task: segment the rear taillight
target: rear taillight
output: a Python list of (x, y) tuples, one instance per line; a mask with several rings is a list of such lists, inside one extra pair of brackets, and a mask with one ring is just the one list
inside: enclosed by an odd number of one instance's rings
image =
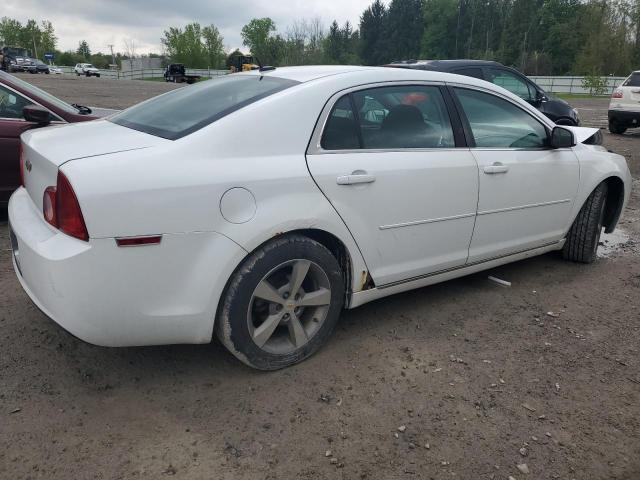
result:
[(623, 91), (618, 89), (619, 90), (615, 90), (612, 95), (612, 98), (614, 98), (618, 99), (623, 98)]
[(62, 172), (58, 171), (57, 182), (57, 187), (50, 186), (45, 190), (43, 198), (43, 213), (46, 221), (66, 234), (87, 242), (89, 237), (80, 207), (74, 191), (70, 183), (67, 178)]
[(24, 148), (21, 141), (20, 141), (19, 146), (19, 151), (20, 173), (20, 181), (21, 186), (25, 187), (24, 174), (24, 170), (25, 166), (24, 164), (25, 160), (24, 155)]

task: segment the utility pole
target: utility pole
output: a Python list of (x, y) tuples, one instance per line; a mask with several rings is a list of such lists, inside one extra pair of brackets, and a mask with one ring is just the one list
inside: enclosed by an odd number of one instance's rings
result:
[(32, 38), (34, 49), (34, 58), (38, 59), (37, 46), (36, 48), (35, 36), (36, 35), (32, 34)]
[(112, 65), (116, 65), (115, 58), (113, 50), (114, 45), (113, 44), (109, 44), (108, 47), (110, 48), (112, 57)]

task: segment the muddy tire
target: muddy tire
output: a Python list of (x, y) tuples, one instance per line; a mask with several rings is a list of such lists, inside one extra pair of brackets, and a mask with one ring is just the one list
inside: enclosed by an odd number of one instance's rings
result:
[(568, 234), (566, 240), (562, 253), (565, 260), (583, 263), (591, 263), (595, 261), (597, 249), (602, 231), (608, 186), (606, 183), (601, 183), (590, 195), (581, 209)]
[(339, 318), (344, 302), (344, 281), (339, 263), (329, 250), (321, 244), (309, 238), (298, 235), (285, 235), (264, 245), (250, 255), (234, 273), (222, 297), (215, 324), (216, 335), (229, 351), (245, 364), (260, 370), (275, 370), (301, 362), (317, 351), (330, 337)]

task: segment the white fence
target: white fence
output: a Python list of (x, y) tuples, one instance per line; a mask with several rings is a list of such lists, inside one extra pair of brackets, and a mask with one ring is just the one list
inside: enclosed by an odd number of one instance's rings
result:
[[(139, 79), (162, 78), (165, 70), (163, 69), (142, 69), (125, 71), (117, 70), (109, 70), (101, 69), (100, 72), (101, 77), (112, 79), (119, 79), (134, 80)], [(186, 69), (186, 74), (193, 75), (198, 75), (204, 78), (212, 78), (228, 74), (229, 70), (199, 69)], [(75, 74), (73, 67), (67, 66), (60, 66), (59, 68), (66, 74)]]
[[(560, 76), (556, 77), (548, 76), (529, 76), (530, 79), (545, 90), (551, 93), (586, 94), (591, 94), (590, 90), (582, 85), (585, 77), (573, 76)], [(615, 88), (623, 82), (626, 77), (603, 76), (601, 78), (604, 83), (606, 90), (603, 94), (608, 96), (612, 94)]]
[[(585, 77), (577, 76), (529, 76), (529, 78), (545, 90), (551, 93), (584, 94), (590, 94), (589, 88), (583, 87), (583, 81)], [(130, 71), (108, 70), (100, 70), (101, 77), (113, 79), (125, 79), (129, 80), (136, 79), (163, 78), (164, 69), (139, 69)], [(211, 78), (228, 74), (230, 70), (198, 69), (186, 69), (186, 74), (198, 75), (204, 78)], [(605, 95), (611, 95), (614, 89), (622, 83), (626, 77), (603, 76), (602, 79), (606, 89)], [(61, 68), (65, 74), (74, 74), (73, 67), (61, 66)]]

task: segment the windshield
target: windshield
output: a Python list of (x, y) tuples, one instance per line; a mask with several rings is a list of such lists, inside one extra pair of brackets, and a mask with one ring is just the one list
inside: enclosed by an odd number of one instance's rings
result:
[(233, 74), (175, 90), (132, 107), (110, 118), (111, 122), (153, 135), (172, 140), (178, 139), (196, 131), (235, 111), (261, 99), (299, 83), (295, 81), (274, 77)]
[(67, 103), (39, 88), (25, 81), (20, 79), (15, 76), (0, 72), (0, 78), (5, 75), (9, 78), (11, 82), (23, 89), (28, 93), (41, 98), (60, 109), (70, 113), (78, 113), (78, 110)]
[(28, 53), (26, 49), (19, 48), (13, 47), (8, 47), (5, 49), (7, 57), (8, 56), (19, 56), (24, 57), (28, 56)]

